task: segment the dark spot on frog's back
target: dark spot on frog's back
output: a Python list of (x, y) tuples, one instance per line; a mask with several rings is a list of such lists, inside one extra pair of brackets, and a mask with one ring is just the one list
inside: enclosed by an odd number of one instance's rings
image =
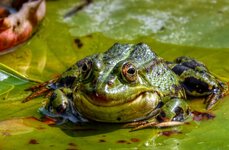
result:
[(202, 63), (195, 60), (189, 57), (183, 56), (179, 57), (175, 60), (176, 63), (180, 63), (179, 64), (195, 70), (196, 67), (201, 67), (199, 66), (204, 67), (205, 67)]
[(181, 64), (188, 67), (194, 69), (199, 66), (204, 66), (202, 64), (198, 63), (194, 60), (186, 62), (184, 62)]
[(83, 44), (80, 39), (76, 38), (74, 41), (74, 42), (78, 48), (80, 48), (84, 45)]
[(189, 77), (185, 79), (183, 83), (185, 88), (189, 91), (195, 91), (199, 93), (204, 93), (209, 91), (209, 87), (208, 84), (200, 80), (193, 77)]
[(188, 70), (189, 68), (185, 66), (181, 65), (177, 64), (179, 65), (174, 66), (172, 69), (177, 75), (181, 75), (183, 72)]

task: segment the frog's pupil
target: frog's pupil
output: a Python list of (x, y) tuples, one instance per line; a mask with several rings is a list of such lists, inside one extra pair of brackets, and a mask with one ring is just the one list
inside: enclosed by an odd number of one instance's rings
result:
[(135, 74), (135, 68), (129, 68), (127, 72), (127, 73), (131, 74)]

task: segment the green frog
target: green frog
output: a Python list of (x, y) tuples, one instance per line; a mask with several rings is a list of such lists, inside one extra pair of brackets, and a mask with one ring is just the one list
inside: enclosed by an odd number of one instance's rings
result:
[(45, 93), (48, 93), (49, 100), (41, 110), (42, 113), (49, 116), (59, 118), (63, 118), (64, 121), (69, 120), (73, 122), (84, 122), (90, 120), (101, 122), (120, 123), (129, 123), (128, 126), (136, 127), (137, 129), (151, 126), (158, 127), (172, 126), (182, 124), (191, 114), (190, 108), (185, 100), (190, 97), (205, 97), (206, 109), (211, 109), (221, 97), (225, 95), (228, 89), (227, 85), (218, 79), (210, 73), (204, 64), (194, 59), (187, 57), (179, 57), (173, 62), (168, 62), (160, 57), (147, 45), (142, 43), (136, 44), (122, 44), (116, 43), (104, 53), (95, 54), (87, 57), (77, 62), (56, 79), (31, 88), (34, 92), (25, 101)]

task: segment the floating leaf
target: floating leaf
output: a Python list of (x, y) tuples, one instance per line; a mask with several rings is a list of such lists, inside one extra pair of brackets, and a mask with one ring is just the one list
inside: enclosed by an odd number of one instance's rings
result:
[[(116, 42), (127, 43), (136, 43), (143, 42), (148, 44), (161, 57), (171, 61), (177, 57), (184, 55), (193, 57), (204, 62), (212, 73), (224, 80), (229, 82), (229, 71), (228, 67), (229, 63), (228, 26), (228, 12), (229, 6), (227, 0), (219, 1), (210, 1), (204, 0), (198, 1), (192, 0), (180, 1), (176, 0), (172, 1), (140, 0), (131, 1), (115, 0), (96, 0), (71, 16), (64, 19), (65, 14), (74, 8), (82, 4), (82, 1), (68, 0), (66, 1), (47, 1), (47, 12), (46, 17), (36, 34), (24, 45), (19, 48), (14, 52), (0, 57), (1, 64), (3, 64), (0, 73), (0, 122), (8, 121), (18, 125), (18, 131), (11, 131), (15, 133), (21, 130), (34, 129), (24, 134), (4, 137), (0, 137), (0, 149), (12, 149), (12, 145), (20, 149), (42, 149), (126, 149), (190, 149), (194, 144), (196, 149), (227, 149), (228, 145), (229, 115), (227, 111), (229, 108), (229, 96), (223, 98), (214, 109), (209, 114), (215, 115), (214, 119), (199, 121), (193, 121), (184, 125), (167, 129), (146, 129), (133, 132), (118, 124), (105, 124), (95, 123), (84, 125), (77, 125), (49, 126), (43, 122), (38, 120), (24, 119), (33, 116), (40, 118), (38, 108), (42, 107), (42, 102), (46, 100), (45, 98), (38, 98), (26, 103), (20, 103), (29, 93), (23, 90), (34, 84), (25, 79), (37, 81), (45, 81), (62, 72), (78, 60), (88, 55), (105, 51)], [(188, 101), (191, 107), (198, 111), (204, 112), (204, 106), (200, 100)], [(23, 124), (20, 129), (20, 121), (23, 117)]]
[(13, 119), (11, 120), (1, 121), (0, 124), (0, 134), (1, 134), (0, 136), (8, 136), (22, 134), (28, 133), (33, 131), (33, 128), (31, 127), (26, 126), (23, 122), (23, 119)]

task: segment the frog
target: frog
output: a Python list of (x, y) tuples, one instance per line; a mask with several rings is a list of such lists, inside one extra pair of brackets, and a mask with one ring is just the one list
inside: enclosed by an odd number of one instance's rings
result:
[(88, 56), (78, 61), (55, 79), (49, 81), (29, 89), (34, 92), (24, 100), (28, 101), (33, 98), (46, 93), (48, 100), (45, 105), (40, 110), (42, 114), (56, 118), (62, 118), (62, 122), (70, 121), (75, 123), (79, 123), (91, 121), (114, 123), (125, 123), (130, 127), (138, 129), (149, 127), (164, 127), (180, 125), (184, 123), (191, 115), (191, 109), (185, 100), (195, 97), (204, 97), (207, 111), (212, 109), (215, 105), (228, 91), (228, 85), (212, 74), (203, 63), (187, 56), (182, 56), (177, 58), (171, 62), (165, 60), (157, 55), (148, 45), (143, 43), (133, 44), (126, 44), (116, 43), (105, 52)]

